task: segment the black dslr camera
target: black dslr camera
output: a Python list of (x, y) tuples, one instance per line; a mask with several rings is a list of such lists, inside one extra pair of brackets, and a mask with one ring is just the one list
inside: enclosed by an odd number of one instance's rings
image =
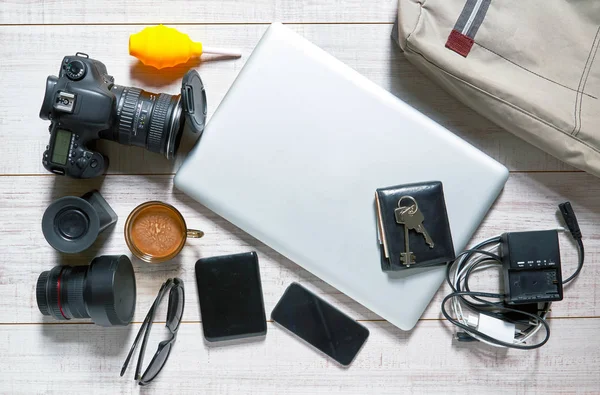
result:
[(157, 94), (136, 88), (116, 85), (112, 76), (108, 75), (106, 67), (103, 63), (89, 58), (88, 54), (78, 53), (74, 56), (66, 56), (62, 61), (59, 76), (48, 76), (45, 95), (40, 112), (40, 119), (50, 120), (50, 141), (43, 155), (43, 166), (51, 172), (76, 178), (92, 178), (103, 174), (108, 166), (108, 158), (93, 149), (97, 139), (105, 139), (128, 145), (141, 146), (153, 152), (161, 153), (169, 160), (177, 153), (186, 119), (194, 132), (201, 133), (204, 127), (206, 115), (206, 97), (202, 81), (197, 71), (191, 70), (183, 77), (181, 95)]

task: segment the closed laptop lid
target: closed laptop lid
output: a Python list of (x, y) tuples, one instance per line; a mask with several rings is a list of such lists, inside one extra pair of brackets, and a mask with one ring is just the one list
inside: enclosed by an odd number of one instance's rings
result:
[(389, 274), (381, 271), (377, 234), (374, 196), (376, 188), (415, 182), (442, 180), (455, 251), (462, 251), (505, 183), (508, 175), (506, 168), (281, 24), (273, 24), (266, 32), (207, 126), (202, 136), (174, 178), (176, 187), (228, 220), (400, 328), (408, 331), (414, 326), (443, 280), (446, 267), (424, 268)]

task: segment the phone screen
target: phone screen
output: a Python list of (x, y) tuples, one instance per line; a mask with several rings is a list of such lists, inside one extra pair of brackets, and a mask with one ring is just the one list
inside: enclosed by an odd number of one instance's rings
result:
[(271, 314), (273, 320), (335, 360), (341, 364), (346, 366), (350, 364), (368, 337), (369, 330), (297, 283), (293, 283), (289, 286)]

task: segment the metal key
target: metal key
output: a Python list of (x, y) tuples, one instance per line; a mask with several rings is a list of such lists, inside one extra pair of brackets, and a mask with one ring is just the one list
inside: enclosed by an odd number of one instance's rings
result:
[[(405, 251), (401, 255), (401, 261), (404, 265), (409, 266), (416, 262), (416, 258), (413, 252), (410, 251), (409, 234), (409, 228), (405, 222), (405, 214), (413, 208), (417, 204), (412, 197), (408, 196), (406, 197), (401, 197), (398, 203), (398, 207), (395, 211), (395, 218), (397, 223), (404, 226), (404, 233)], [(410, 199), (415, 203), (408, 206), (402, 206), (402, 200), (406, 199)]]
[(418, 205), (413, 198), (414, 204), (410, 209), (403, 212), (401, 219), (407, 228), (423, 235), (427, 244), (428, 244), (430, 248), (434, 248), (434, 243), (427, 231), (423, 225), (424, 217), (423, 213), (419, 210)]

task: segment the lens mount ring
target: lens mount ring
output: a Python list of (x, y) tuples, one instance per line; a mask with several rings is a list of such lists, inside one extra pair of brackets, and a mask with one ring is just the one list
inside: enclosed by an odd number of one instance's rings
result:
[(44, 271), (39, 275), (36, 286), (36, 299), (38, 307), (40, 311), (43, 315), (50, 316), (50, 310), (46, 295), (46, 288), (50, 273), (50, 271)]
[(39, 310), (45, 315), (50, 315), (54, 318), (60, 320), (68, 320), (70, 319), (62, 308), (61, 282), (63, 281), (62, 275), (64, 271), (69, 266), (55, 266), (52, 270), (41, 273), (36, 284), (36, 297)]

